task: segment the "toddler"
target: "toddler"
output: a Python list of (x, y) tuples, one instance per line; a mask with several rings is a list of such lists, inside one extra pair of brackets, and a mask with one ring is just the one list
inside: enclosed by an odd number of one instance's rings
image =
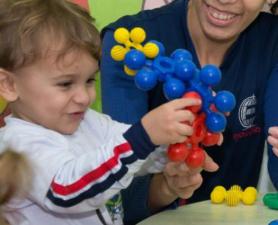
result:
[(92, 23), (92, 19), (87, 12), (75, 4), (65, 0), (1, 0), (0, 7), (0, 94), (9, 104), (11, 115), (5, 118), (5, 125), (0, 131), (0, 151), (8, 147), (27, 155), (33, 169), (32, 185), (25, 200), (14, 199), (8, 204), (5, 216), (11, 225), (44, 225), (55, 224), (64, 225), (85, 224), (89, 225), (112, 224), (111, 219), (105, 207), (105, 202), (122, 189), (126, 188), (131, 182), (135, 173), (144, 171), (151, 172), (158, 169), (155, 165), (146, 161), (157, 157), (148, 157), (151, 153), (155, 155), (161, 152), (154, 149), (159, 145), (169, 144), (184, 141), (187, 135), (192, 134), (192, 127), (183, 121), (193, 122), (194, 115), (183, 108), (201, 103), (195, 99), (181, 99), (172, 101), (150, 112), (132, 126), (114, 121), (109, 117), (89, 109), (96, 96), (94, 87), (95, 75), (98, 70), (98, 62), (100, 55), (100, 40), (98, 32)]

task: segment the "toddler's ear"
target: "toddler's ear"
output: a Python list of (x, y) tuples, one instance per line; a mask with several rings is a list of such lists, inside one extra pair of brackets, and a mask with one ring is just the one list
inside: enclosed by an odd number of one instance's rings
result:
[(12, 73), (1, 68), (0, 69), (0, 94), (7, 102), (11, 102), (15, 101), (18, 97), (16, 90), (14, 81)]

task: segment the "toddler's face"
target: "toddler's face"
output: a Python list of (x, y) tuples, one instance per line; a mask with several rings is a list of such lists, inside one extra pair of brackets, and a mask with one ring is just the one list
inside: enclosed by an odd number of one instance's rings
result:
[(88, 54), (82, 51), (72, 51), (68, 53), (63, 57), (58, 60), (56, 51), (50, 51), (46, 57), (35, 62), (28, 66), (18, 69), (15, 73), (14, 77), (18, 99), (11, 104), (12, 109), (16, 116), (30, 122), (35, 123), (64, 134), (71, 134), (77, 130), (84, 116), (86, 110), (95, 99), (96, 94), (94, 84), (95, 74), (98, 70), (98, 62)]

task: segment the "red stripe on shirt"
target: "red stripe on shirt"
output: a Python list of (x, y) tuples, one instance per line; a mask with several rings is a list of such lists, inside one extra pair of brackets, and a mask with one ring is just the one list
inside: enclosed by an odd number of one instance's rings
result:
[(60, 195), (67, 195), (71, 194), (80, 190), (92, 182), (98, 179), (110, 170), (111, 170), (118, 164), (118, 160), (121, 154), (125, 153), (131, 150), (131, 147), (129, 143), (125, 143), (115, 147), (113, 151), (114, 155), (109, 159), (105, 162), (103, 163), (97, 168), (89, 172), (82, 177), (77, 181), (69, 185), (62, 185), (55, 182), (55, 180), (52, 181), (51, 187), (53, 191), (54, 192)]

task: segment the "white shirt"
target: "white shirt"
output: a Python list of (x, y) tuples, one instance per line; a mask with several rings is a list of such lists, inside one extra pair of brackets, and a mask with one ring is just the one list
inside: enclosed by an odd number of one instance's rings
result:
[(97, 209), (99, 209), (107, 224), (113, 224), (105, 207), (105, 202), (122, 189), (126, 188), (131, 182), (135, 174), (145, 165), (143, 170), (149, 172), (159, 172), (163, 168), (165, 161), (164, 157), (161, 162), (149, 163), (161, 157), (160, 155), (165, 151), (161, 149), (152, 153), (146, 160), (139, 159), (134, 151), (123, 135), (130, 126), (111, 120), (108, 116), (101, 114), (89, 109), (86, 113), (84, 119), (75, 133), (71, 135), (64, 135), (35, 124), (19, 119), (10, 116), (5, 119), (6, 126), (0, 129), (0, 152), (7, 146), (19, 152), (25, 153), (32, 163), (34, 175), (33, 174), (32, 188), (28, 194), (27, 198), (23, 200), (16, 199), (11, 202), (6, 209), (6, 216), (9, 222), (13, 225), (75, 225), (90, 224), (95, 225), (102, 224), (97, 214)]

